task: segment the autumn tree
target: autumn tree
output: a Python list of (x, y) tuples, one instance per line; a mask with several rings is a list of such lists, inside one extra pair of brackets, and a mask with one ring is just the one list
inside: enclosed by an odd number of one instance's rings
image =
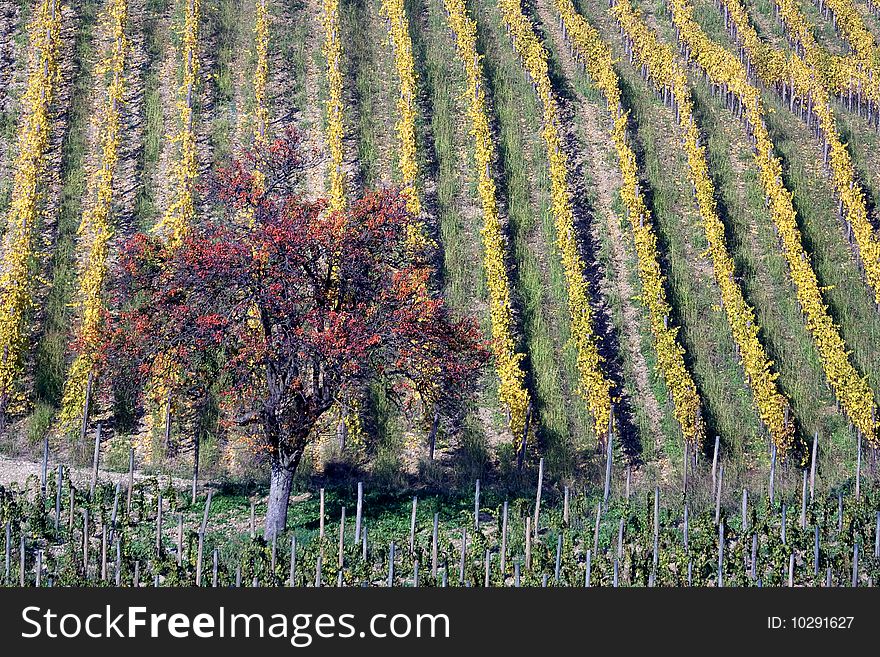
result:
[(472, 392), (477, 375), (489, 356), (474, 321), (453, 318), (441, 297), (430, 293), (428, 257), (406, 237), (413, 219), (399, 193), (387, 190), (365, 195), (344, 212), (328, 213), (324, 201), (308, 202), (291, 190), (290, 177), (304, 165), (299, 138), (289, 135), (260, 151), (249, 151), (219, 175), (215, 188), (225, 219), (199, 222), (179, 244), (171, 246), (158, 237), (139, 233), (126, 244), (115, 272), (115, 292), (106, 361), (107, 379), (126, 377), (118, 385), (142, 387), (151, 378), (174, 375), (178, 395), (199, 395), (215, 380), (221, 380), (226, 422), (253, 435), (255, 447), (268, 453), (271, 479), (265, 534), (268, 538), (285, 529), (293, 474), (323, 415), (372, 383), (386, 385), (400, 398), (448, 415), (457, 411)]

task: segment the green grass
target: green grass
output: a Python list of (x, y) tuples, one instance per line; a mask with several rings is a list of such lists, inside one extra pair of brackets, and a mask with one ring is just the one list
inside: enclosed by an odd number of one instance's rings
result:
[(159, 29), (159, 19), (166, 7), (168, 0), (149, 0), (142, 29), (147, 59), (142, 80), (138, 81), (144, 86), (144, 104), (142, 114), (144, 125), (144, 141), (138, 164), (138, 191), (135, 201), (134, 217), (137, 227), (143, 230), (151, 228), (156, 222), (158, 211), (153, 180), (161, 151), (161, 145), (164, 139), (164, 114), (159, 87), (159, 74), (158, 67), (168, 43)]
[(499, 165), (499, 194), (509, 220), (511, 260), (516, 265), (512, 275), (527, 355), (526, 366), (536, 408), (540, 446), (549, 466), (561, 475), (571, 472), (577, 460), (575, 449), (596, 445), (591, 421), (583, 399), (578, 395), (574, 348), (569, 344), (569, 319), (565, 278), (557, 248), (555, 229), (549, 198), (550, 183), (544, 143), (540, 136), (542, 110), (502, 25), (499, 12), (491, 2), (479, 1), (472, 6), (472, 16), (478, 22), (478, 48), (485, 57), (483, 61), (488, 97), (497, 125), (496, 143)]

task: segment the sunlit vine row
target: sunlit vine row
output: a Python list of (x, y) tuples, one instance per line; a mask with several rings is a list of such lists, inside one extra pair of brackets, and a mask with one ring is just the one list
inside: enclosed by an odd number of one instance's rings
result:
[(483, 228), (484, 266), (489, 295), (495, 365), (499, 379), (499, 398), (509, 411), (511, 432), (516, 440), (524, 431), (530, 400), (524, 381), (525, 375), (521, 364), (525, 354), (517, 352), (514, 331), (515, 326), (511, 298), (511, 285), (505, 261), (507, 246), (499, 213), (495, 182), (491, 174), (491, 167), (496, 154), (487, 110), (482, 67), (477, 50), (477, 25), (468, 15), (464, 0), (445, 0), (449, 23), (455, 35), (459, 57), (465, 68), (467, 80), (468, 115), (470, 119), (478, 181), (478, 188), (483, 210)]
[(683, 148), (687, 156), (689, 176), (699, 209), (701, 222), (708, 245), (708, 255), (712, 258), (714, 276), (720, 291), (723, 306), (759, 415), (781, 455), (793, 445), (794, 429), (790, 416), (788, 399), (780, 392), (777, 383), (778, 377), (760, 339), (760, 329), (753, 309), (747, 302), (736, 278), (736, 267), (726, 245), (725, 228), (717, 212), (714, 186), (709, 175), (705, 147), (700, 144), (699, 128), (694, 117), (694, 110), (685, 69), (676, 58), (674, 50), (659, 41), (656, 35), (632, 9), (628, 0), (618, 0), (611, 9), (624, 36), (628, 52), (642, 65), (644, 74), (662, 96), (675, 110)]
[(823, 82), (813, 69), (798, 55), (786, 56), (761, 40), (749, 20), (746, 10), (738, 0), (719, 0), (725, 7), (734, 39), (740, 43), (757, 76), (763, 84), (799, 101), (800, 107), (808, 111), (807, 120), (816, 119), (818, 135), (824, 142), (823, 153), (840, 202), (842, 213), (853, 233), (867, 281), (873, 291), (875, 303), (880, 304), (880, 243), (869, 220), (864, 193), (856, 179), (853, 164), (845, 145), (841, 142), (828, 92)]
[(778, 233), (807, 327), (813, 337), (828, 380), (842, 408), (852, 423), (873, 445), (877, 444), (874, 395), (866, 379), (860, 376), (850, 361), (846, 345), (823, 300), (817, 278), (804, 247), (792, 201), (792, 194), (783, 184), (781, 163), (773, 151), (773, 145), (764, 121), (764, 111), (759, 90), (748, 81), (745, 69), (737, 57), (709, 39), (692, 17), (693, 7), (685, 0), (669, 0), (678, 39), (687, 56), (695, 62), (715, 84), (735, 95), (743, 107), (745, 123), (755, 147), (755, 157), (771, 217)]
[(182, 35), (182, 47), (183, 73), (177, 103), (178, 119), (180, 123), (179, 130), (171, 141), (179, 147), (179, 153), (173, 165), (172, 175), (174, 200), (167, 209), (156, 229), (165, 233), (172, 244), (180, 241), (190, 229), (195, 213), (195, 204), (194, 200), (196, 180), (198, 175), (198, 161), (194, 123), (194, 97), (199, 74), (199, 58), (198, 54), (199, 34), (200, 0), (185, 0), (184, 24)]
[(30, 271), (31, 261), (34, 256), (34, 239), (40, 216), (40, 187), (50, 135), (50, 109), (60, 84), (59, 51), (61, 11), (54, 0), (42, 0), (34, 7), (34, 15), (28, 29), (30, 62), (26, 88), (22, 100), (23, 116), (20, 123), (17, 156), (14, 165), (10, 207), (6, 225), (5, 248), (0, 279), (0, 414), (14, 410), (23, 399), (17, 384), (23, 372), (25, 353), (31, 341), (27, 318), (33, 306), (32, 289), (34, 282)]
[(866, 25), (852, 0), (813, 0), (827, 16), (829, 12), (833, 17), (835, 26), (837, 30), (850, 46), (854, 55), (876, 76), (880, 67), (880, 55), (875, 38)]
[(421, 213), (421, 205), (416, 184), (418, 173), (415, 127), (417, 113), (416, 102), (416, 75), (407, 17), (403, 0), (382, 0), (380, 12), (389, 22), (389, 34), (394, 53), (395, 65), (399, 83), (399, 93), (397, 104), (399, 116), (396, 126), (398, 141), (398, 161), (401, 174), (403, 192), (406, 196), (407, 206), (412, 215), (417, 216)]
[(341, 211), (345, 206), (345, 177), (343, 169), (343, 145), (342, 102), (343, 84), (341, 66), (342, 50), (340, 30), (340, 15), (339, 0), (323, 0), (322, 11), (322, 20), (325, 32), (323, 51), (327, 64), (327, 94), (326, 141), (330, 156), (328, 201), (330, 211)]
[(564, 31), (574, 48), (575, 54), (585, 65), (594, 84), (601, 90), (612, 116), (611, 138), (616, 152), (623, 183), (620, 194), (627, 212), (636, 248), (637, 267), (642, 289), (641, 298), (648, 310), (659, 368), (672, 394), (675, 414), (686, 440), (701, 446), (705, 438), (705, 426), (702, 416), (700, 399), (696, 385), (684, 362), (684, 351), (677, 338), (679, 328), (669, 324), (670, 306), (666, 298), (664, 283), (650, 211), (639, 188), (639, 179), (635, 155), (627, 141), (627, 127), (628, 113), (622, 110), (619, 80), (614, 70), (611, 50), (601, 39), (597, 31), (577, 13), (571, 0), (556, 0)]
[(111, 44), (98, 72), (100, 77), (109, 76), (104, 100), (98, 119), (101, 137), (101, 155), (100, 164), (91, 176), (87, 193), (90, 205), (83, 214), (80, 231), (89, 252), (80, 275), (78, 301), (81, 313), (75, 346), (76, 354), (64, 384), (60, 421), (63, 429), (70, 429), (82, 416), (88, 390), (88, 379), (94, 368), (101, 337), (102, 319), (105, 308), (103, 301), (103, 290), (108, 268), (108, 245), (113, 233), (112, 209), (113, 201), (113, 187), (120, 136), (120, 108), (124, 101), (124, 77), (128, 41), (125, 30), (128, 13), (127, 0), (112, 0), (107, 6), (107, 18)]
[(863, 101), (867, 104), (869, 116), (874, 113), (873, 121), (880, 127), (880, 76), (872, 72), (860, 57), (833, 55), (819, 45), (813, 35), (812, 27), (800, 9), (795, 0), (774, 0), (777, 15), (788, 29), (788, 36), (797, 53), (823, 77), (829, 91), (835, 94), (852, 109), (853, 101), (860, 112)]
[(568, 289), (568, 301), (571, 323), (571, 339), (576, 348), (580, 393), (587, 401), (593, 419), (596, 434), (602, 441), (607, 434), (611, 415), (611, 383), (602, 370), (603, 359), (598, 350), (599, 337), (594, 333), (593, 314), (589, 301), (588, 284), (584, 276), (585, 265), (579, 250), (572, 205), (568, 188), (568, 166), (560, 132), (558, 109), (548, 71), (547, 55), (530, 22), (523, 14), (518, 0), (499, 0), (502, 17), (543, 106), (543, 123), (542, 134), (545, 141), (551, 182), (552, 208), (555, 220), (558, 247), (561, 253)]

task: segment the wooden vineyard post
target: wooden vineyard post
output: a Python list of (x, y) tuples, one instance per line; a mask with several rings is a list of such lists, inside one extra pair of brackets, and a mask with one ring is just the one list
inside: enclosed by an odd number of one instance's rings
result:
[(622, 559), (623, 551), (623, 544), (624, 528), (625, 524), (622, 516), (619, 521), (618, 533), (617, 548), (617, 555), (618, 559)]
[(521, 583), (520, 570), (520, 565), (519, 561), (514, 561), (514, 587), (519, 588)]
[[(563, 504), (563, 526), (568, 528), (569, 522), (569, 518), (570, 494), (569, 487), (565, 485), (564, 489)], [(626, 471), (629, 472), (629, 469)]]
[(395, 557), (395, 545), (393, 541), (389, 545), (388, 570), (387, 587), (393, 587), (394, 583), (394, 579), (395, 571), (394, 573)]
[(117, 519), (119, 500), (121, 489), (121, 482), (117, 482), (115, 489), (114, 499), (111, 514), (109, 541), (112, 544), (115, 534)]
[(436, 581), (438, 565), (438, 541), (439, 517), (439, 513), (435, 513), (433, 521), (432, 538), (432, 578)]
[(480, 479), (478, 478), (475, 482), (474, 505), (474, 527), (475, 531), (479, 531), (480, 521), (479, 514), (480, 516)]
[(75, 496), (72, 479), (68, 479), (69, 514), (68, 519), (68, 533), (71, 539), (73, 538), (75, 510)]
[(787, 504), (783, 501), (782, 505), (781, 524), (781, 541), (784, 546), (787, 542)]
[(196, 587), (200, 587), (202, 579), (203, 558), (204, 540), (204, 534), (201, 530), (198, 535), (197, 559), (196, 566), (196, 581), (195, 583)]
[(58, 537), (60, 525), (61, 506), (62, 494), (63, 472), (63, 465), (59, 464), (57, 469), (56, 488), (55, 510), (54, 527), (56, 538)]
[(156, 539), (156, 553), (157, 557), (161, 557), (162, 537), (162, 495), (160, 490), (157, 496), (157, 504), (156, 527), (155, 533)]
[(416, 522), (417, 514), (417, 506), (418, 500), (417, 495), (413, 497), (410, 522), (409, 545), (409, 551), (410, 555), (414, 555)]
[(320, 499), (319, 502), (319, 538), (322, 539), (324, 538), (325, 503), (325, 491), (322, 487), (319, 492)]
[(539, 469), (536, 496), (536, 504), (534, 518), (534, 528), (533, 528), (535, 537), (538, 537), (539, 526), (540, 510), (542, 494), (544, 471), (544, 460), (542, 456), (539, 462)]
[(653, 512), (654, 519), (653, 536), (653, 557), (652, 561), (653, 571), (655, 576), (659, 565), (659, 554), (660, 510), (660, 499), (659, 486), (655, 486), (654, 497), (654, 507)]
[(875, 545), (874, 554), (875, 558), (880, 558), (880, 511), (877, 511), (876, 517), (875, 536)]
[(488, 588), (490, 584), (491, 553), (489, 549), (486, 549), (484, 555), (484, 588)]
[(133, 588), (139, 588), (140, 584), (140, 561), (136, 560), (134, 565), (133, 582)]
[(90, 489), (90, 499), (94, 499), (95, 490), (97, 483), (100, 452), (101, 428), (101, 424), (99, 421), (96, 426), (94, 449), (92, 471), (92, 475)]
[(115, 585), (117, 588), (121, 586), (121, 544), (118, 538), (115, 544), (115, 568), (114, 566)]
[[(503, 504), (502, 519), (502, 530), (500, 554), (500, 567), (502, 578), (504, 577), (506, 572), (507, 550), (508, 517), (508, 502), (506, 499)], [(880, 514), (878, 514), (878, 527), (880, 527)]]
[(814, 499), (815, 489), (815, 481), (817, 465), (818, 445), (818, 432), (815, 432), (812, 447), (812, 457), (810, 471), (810, 498), (811, 504)]
[(102, 582), (107, 580), (107, 554), (108, 538), (107, 527), (103, 525), (102, 529), (101, 552), (101, 566), (100, 570)]
[(747, 489), (743, 488), (742, 496), (741, 515), (741, 531), (743, 536), (748, 529), (748, 496)]
[(341, 572), (344, 562), (344, 547), (345, 525), (345, 506), (342, 506), (341, 511), (339, 530), (338, 555), (338, 567)]
[(83, 408), (83, 416), (80, 431), (80, 445), (84, 446), (87, 433), (91, 398), (93, 383), (93, 371), (90, 371), (87, 380), (86, 393)]
[(26, 581), (25, 567), (26, 565), (26, 548), (24, 532), (20, 532), (20, 547), (19, 554), (20, 558), (19, 567), (19, 586), (24, 588)]
[(134, 479), (134, 449), (130, 447), (129, 452), (128, 485), (126, 507), (126, 513), (129, 518), (131, 514), (131, 509), (133, 489)]
[[(560, 533), (558, 536), (555, 564), (554, 577), (554, 582), (558, 585), (560, 580), (561, 560), (562, 555), (563, 539), (563, 535)], [(488, 556), (488, 549), (487, 554)]]
[(723, 486), (724, 465), (722, 463), (719, 468), (717, 483), (715, 487), (715, 525), (719, 524), (720, 520), (721, 503)]
[(83, 573), (84, 577), (88, 582), (89, 556), (89, 540), (88, 527), (89, 517), (88, 508), (82, 509), (83, 519)]
[(807, 489), (807, 471), (804, 469), (802, 476), (802, 498), (801, 503), (800, 526), (802, 529), (806, 528), (807, 497), (808, 492)]
[(716, 477), (718, 465), (719, 448), (720, 442), (720, 437), (716, 434), (714, 445), (712, 467), (711, 474), (712, 488), (712, 492), (714, 498), (716, 489)]
[(193, 462), (191, 492), (192, 505), (196, 503), (199, 476), (200, 454), (200, 440), (197, 433), (193, 441)]
[(252, 498), (250, 501), (250, 536), (253, 541), (256, 535), (255, 514), (255, 500)]
[(776, 449), (775, 444), (771, 446), (771, 463), (769, 483), (769, 491), (770, 505), (774, 505), (775, 483), (776, 457)]
[(315, 584), (314, 584), (316, 588), (322, 586), (322, 554), (319, 549), (316, 560), (315, 575)]
[(291, 538), (289, 575), (288, 584), (291, 587), (295, 586), (296, 562), (296, 537), (292, 536)]
[(585, 581), (584, 585), (587, 589), (590, 587), (591, 571), (591, 561), (592, 551), (588, 549), (586, 553), (585, 572)]
[(459, 581), (459, 585), (463, 585), (465, 577), (466, 550), (467, 546), (467, 533), (466, 528), (462, 528), (462, 533), (460, 555)]
[(42, 550), (37, 550), (36, 554), (35, 567), (35, 585), (38, 589), (41, 585), (42, 563)]
[(685, 497), (687, 496), (688, 484), (689, 453), (689, 441), (685, 439), (684, 444), (683, 474), (683, 485), (682, 490)]
[(862, 453), (862, 437), (861, 432), (858, 432), (857, 445), (857, 453), (855, 479), (855, 495), (857, 502), (860, 498), (861, 467)]
[(178, 522), (177, 545), (177, 561), (179, 566), (182, 565), (183, 555), (184, 522), (184, 518), (182, 513), (178, 515)]
[(750, 570), (750, 578), (754, 581), (757, 577), (757, 559), (758, 537), (756, 533), (752, 535), (751, 557)]
[(814, 528), (814, 540), (813, 563), (813, 570), (814, 578), (818, 577), (819, 570), (820, 550), (820, 532), (819, 527), (817, 524)]
[(413, 587), (416, 588), (420, 587), (420, 580), (419, 559), (415, 559), (413, 565)]
[(363, 501), (363, 482), (358, 482), (357, 487), (357, 498), (354, 541), (356, 546), (360, 541), (361, 527), (362, 523)]
[(49, 443), (48, 431), (44, 437), (43, 452), (41, 475), (41, 495), (44, 504), (47, 495), (48, 475), (48, 465)]
[(851, 584), (852, 588), (858, 587), (858, 579), (859, 557), (859, 545), (857, 541), (856, 541), (853, 547), (853, 554), (852, 579)]
[(525, 521), (525, 529), (524, 533), (525, 545), (525, 561), (524, 565), (527, 570), (531, 570), (531, 551), (532, 543), (531, 520), (530, 516), (526, 516)]
[(205, 504), (202, 521), (200, 530), (203, 535), (207, 530), (208, 521), (212, 500), (212, 495), (213, 491), (209, 489)]
[(794, 577), (795, 555), (793, 551), (789, 556), (788, 571), (788, 587), (794, 587)]
[(724, 523), (719, 523), (718, 561), (717, 584), (719, 588), (723, 587), (723, 572), (724, 550)]
[(219, 552), (217, 548), (214, 548), (213, 553), (212, 576), (212, 587), (215, 588), (218, 586), (218, 570)]
[(683, 532), (683, 537), (684, 549), (687, 554), (689, 547), (689, 508), (686, 502), (684, 507)]
[(612, 469), (613, 449), (612, 445), (613, 441), (613, 434), (609, 432), (607, 439), (606, 465), (603, 498), (603, 505), (607, 505), (610, 493), (610, 482)]

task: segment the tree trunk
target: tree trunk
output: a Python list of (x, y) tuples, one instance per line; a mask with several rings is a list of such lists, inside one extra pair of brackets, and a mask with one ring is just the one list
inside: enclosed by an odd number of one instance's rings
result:
[(289, 468), (274, 459), (272, 465), (270, 488), (265, 521), (265, 530), (264, 534), (265, 540), (270, 541), (277, 535), (285, 531), (286, 527), (289, 501), (293, 476), (295, 468)]

